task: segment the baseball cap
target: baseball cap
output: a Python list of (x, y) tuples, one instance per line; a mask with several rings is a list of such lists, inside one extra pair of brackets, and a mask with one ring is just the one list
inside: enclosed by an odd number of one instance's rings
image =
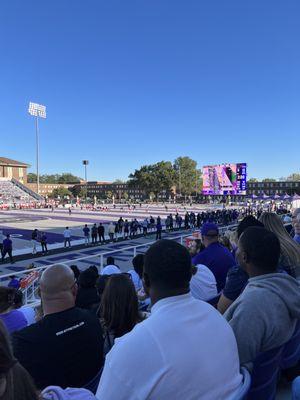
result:
[(217, 236), (219, 234), (219, 230), (217, 225), (213, 223), (208, 222), (203, 225), (201, 229), (201, 234), (204, 236)]

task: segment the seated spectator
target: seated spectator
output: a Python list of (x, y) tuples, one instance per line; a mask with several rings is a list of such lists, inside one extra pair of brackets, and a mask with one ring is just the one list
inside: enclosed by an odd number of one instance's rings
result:
[[(246, 286), (249, 278), (246, 272), (237, 264), (231, 268), (228, 272), (226, 280), (225, 286), (220, 297), (217, 308), (223, 314), (227, 309), (239, 296), (242, 292)], [(263, 227), (263, 224), (257, 220), (254, 216), (250, 215), (245, 217), (238, 225), (236, 235), (238, 240), (241, 235), (248, 227), (253, 226)], [(234, 253), (237, 251), (235, 249)]]
[(299, 217), (300, 213), (300, 208), (297, 208), (293, 210), (292, 215), (292, 228), (293, 226), (292, 234), (295, 241), (299, 244), (300, 244), (300, 221)]
[(150, 317), (135, 326), (133, 330), (117, 340), (111, 351), (107, 354), (104, 368), (96, 395), (97, 399), (124, 400), (143, 400), (200, 399), (211, 400), (220, 399), (224, 400), (233, 398), (241, 383), (242, 378), (239, 372), (239, 363), (236, 343), (232, 330), (220, 314), (207, 303), (193, 299), (189, 292), (189, 284), (191, 277), (191, 258), (186, 248), (172, 240), (160, 240), (150, 247), (145, 255), (144, 272), (144, 285), (151, 298), (152, 304), (152, 313)]
[(75, 265), (70, 265), (70, 269), (73, 271), (76, 281), (78, 282), (79, 277), (81, 273), (81, 272), (77, 266)]
[(15, 275), (11, 275), (9, 278), (10, 280), (7, 286), (13, 288), (17, 290), (20, 288), (20, 281), (17, 279), (16, 279)]
[(14, 288), (10, 288), (2, 286), (0, 286), (0, 318), (6, 327), (9, 333), (19, 330), (27, 326), (27, 321), (24, 314), (14, 308), (14, 302), (16, 290)]
[(131, 276), (132, 281), (134, 284), (136, 291), (140, 290), (141, 289), (143, 285), (142, 284), (143, 266), (144, 262), (144, 254), (137, 254), (132, 260), (132, 262), (134, 269), (128, 271), (128, 272)]
[(192, 257), (193, 257), (200, 252), (205, 249), (205, 247), (200, 239), (196, 239), (191, 241), (189, 246), (188, 249), (191, 256)]
[(265, 212), (261, 215), (259, 220), (263, 223), (264, 227), (275, 234), (279, 240), (280, 244), (281, 252), (279, 262), (279, 267), (287, 272), (295, 278), (300, 278), (300, 247), (291, 237), (286, 230), (283, 223), (281, 219), (277, 214), (269, 212)]
[(104, 346), (104, 353), (107, 354), (110, 350), (114, 343), (115, 338), (121, 337), (132, 330), (136, 324), (144, 319), (144, 315), (138, 311), (138, 299), (132, 280), (125, 274), (118, 274), (110, 277), (107, 283), (101, 299), (101, 303), (98, 312), (98, 316), (100, 317), (105, 339)]
[(98, 277), (94, 270), (91, 267), (80, 273), (78, 284), (78, 290), (75, 303), (76, 307), (79, 307), (84, 309), (93, 310), (96, 312), (100, 302), (100, 298), (96, 286), (96, 282)]
[(219, 233), (218, 226), (213, 223), (205, 223), (201, 229), (202, 241), (205, 247), (205, 249), (193, 257), (192, 261), (193, 265), (201, 264), (207, 266), (215, 276), (217, 283), (217, 287), (219, 293), (225, 285), (227, 273), (230, 268), (235, 265), (235, 261), (229, 250), (219, 243)]
[(6, 330), (4, 325), (0, 320), (0, 394), (0, 398), (4, 400), (38, 400), (39, 398), (38, 393), (29, 374), (28, 373), (13, 356), (7, 331)]
[(17, 290), (15, 293), (14, 300), (14, 308), (23, 313), (27, 322), (27, 325), (30, 325), (36, 322), (36, 313), (34, 308), (29, 306), (24, 306), (23, 303), (23, 293), (21, 290)]
[(197, 266), (193, 266), (192, 271), (192, 277), (190, 283), (190, 287), (191, 295), (196, 299), (206, 301), (210, 300), (214, 298), (218, 295), (217, 286), (216, 280), (214, 274), (204, 265), (198, 264)]
[(13, 334), (13, 347), (15, 356), (32, 376), (38, 388), (42, 389), (50, 385), (56, 385), (64, 388), (69, 386), (76, 387), (82, 387), (97, 375), (103, 365), (103, 340), (101, 326), (97, 317), (88, 311), (75, 307), (75, 300), (77, 292), (77, 286), (73, 273), (67, 265), (55, 265), (47, 268), (43, 273), (40, 280), (40, 290), (44, 316), (40, 321), (18, 332)]
[(101, 273), (103, 275), (107, 275), (120, 274), (121, 272), (119, 267), (114, 264), (115, 262), (113, 257), (107, 257), (107, 261), (106, 265), (103, 269)]
[(231, 244), (230, 239), (226, 236), (224, 235), (220, 237), (220, 243), (231, 252), (233, 251), (233, 248)]
[(288, 341), (294, 333), (297, 321), (300, 317), (300, 296), (299, 285), (296, 279), (286, 274), (276, 272), (280, 253), (280, 243), (275, 234), (261, 227), (250, 227), (240, 236), (237, 253), (239, 265), (247, 272), (249, 279), (247, 286), (241, 295), (229, 308), (224, 315), (229, 322), (236, 336), (241, 364), (251, 368), (251, 364), (259, 354), (282, 345)]

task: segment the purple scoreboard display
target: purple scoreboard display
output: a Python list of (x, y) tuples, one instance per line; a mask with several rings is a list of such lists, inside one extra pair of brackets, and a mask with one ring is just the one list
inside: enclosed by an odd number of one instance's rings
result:
[(205, 195), (246, 195), (247, 169), (247, 163), (231, 163), (229, 164), (224, 164), (208, 166), (203, 166), (203, 189), (202, 193)]

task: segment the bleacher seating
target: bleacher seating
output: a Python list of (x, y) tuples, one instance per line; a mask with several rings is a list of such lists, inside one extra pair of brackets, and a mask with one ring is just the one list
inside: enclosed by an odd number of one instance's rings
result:
[(5, 205), (12, 205), (16, 204), (17, 205), (24, 204), (33, 203), (42, 199), (42, 198), (35, 193), (26, 188), (25, 186), (18, 182), (14, 180), (4, 179), (0, 179), (0, 204)]

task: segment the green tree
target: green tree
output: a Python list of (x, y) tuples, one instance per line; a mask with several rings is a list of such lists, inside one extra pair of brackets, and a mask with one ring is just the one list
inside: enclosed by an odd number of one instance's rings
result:
[(57, 197), (63, 198), (67, 196), (72, 197), (72, 194), (68, 189), (64, 188), (56, 188), (58, 189), (54, 189), (50, 195), (48, 196), (54, 198), (59, 198)]
[(259, 181), (255, 178), (251, 178), (247, 181), (250, 182), (257, 182)]
[(163, 191), (170, 192), (175, 182), (176, 178), (176, 173), (173, 167), (171, 162), (167, 161), (161, 161), (155, 164), (142, 166), (139, 170), (137, 170), (129, 176), (129, 182), (130, 187), (138, 187), (146, 192), (149, 197), (150, 192), (153, 192), (157, 199), (159, 194), (163, 192)]
[(122, 184), (126, 182), (120, 179), (116, 179), (116, 180), (112, 182), (115, 184)]
[(108, 199), (112, 199), (113, 196), (113, 192), (111, 191), (106, 191), (106, 198)]
[(128, 200), (129, 196), (128, 192), (126, 190), (123, 194), (123, 198), (126, 200)]
[(28, 173), (27, 176), (27, 182), (30, 183), (36, 183), (37, 181), (37, 175), (34, 173)]
[(202, 186), (201, 171), (197, 167), (197, 162), (189, 157), (185, 156), (186, 157), (179, 157), (175, 160), (174, 165), (174, 169), (176, 172), (176, 189), (177, 193), (181, 193), (188, 196), (197, 191), (198, 192), (202, 190)]
[(300, 173), (293, 173), (287, 177), (286, 180), (289, 181), (300, 181)]
[(62, 173), (58, 178), (58, 183), (78, 183), (80, 182), (80, 178), (70, 173)]
[(276, 179), (272, 178), (265, 178), (261, 181), (264, 182), (276, 182)]

